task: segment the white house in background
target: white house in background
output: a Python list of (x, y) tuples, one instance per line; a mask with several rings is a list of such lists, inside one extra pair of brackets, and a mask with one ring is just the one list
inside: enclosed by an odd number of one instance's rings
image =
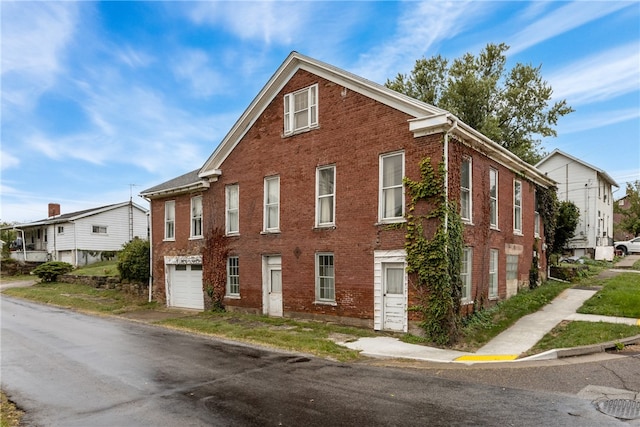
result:
[(17, 232), (17, 239), (12, 244), (11, 257), (18, 260), (34, 262), (59, 261), (67, 262), (75, 266), (82, 266), (101, 260), (105, 252), (119, 251), (125, 243), (135, 238), (148, 239), (148, 210), (132, 202), (124, 202), (60, 215), (60, 204), (50, 203), (48, 207), (48, 219), (11, 226)]
[(580, 218), (573, 238), (568, 243), (568, 247), (577, 256), (588, 256), (598, 259), (612, 260), (614, 255), (613, 240), (613, 212), (612, 187), (619, 187), (617, 183), (603, 170), (596, 167), (557, 149), (543, 159), (536, 165), (538, 169), (557, 182), (558, 194), (559, 201), (571, 201), (580, 209)]

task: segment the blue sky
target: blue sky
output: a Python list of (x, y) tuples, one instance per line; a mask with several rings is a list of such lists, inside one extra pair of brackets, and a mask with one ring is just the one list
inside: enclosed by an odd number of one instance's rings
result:
[(623, 187), (613, 196), (622, 197), (626, 182), (640, 179), (640, 2), (510, 2), (506, 1), (310, 2), (5, 2), (0, 3), (1, 21), (1, 222), (23, 222), (46, 218), (48, 202), (61, 203), (63, 213), (129, 200), (130, 193), (139, 204), (147, 206), (136, 194), (145, 189), (200, 167), (292, 49), (380, 83), (412, 69), (416, 59), (440, 54), (452, 60), (467, 52), (477, 53), (488, 43), (508, 43), (508, 67), (518, 62), (542, 66), (542, 76), (553, 86), (555, 99), (565, 99), (577, 111), (559, 120), (557, 137), (543, 140), (544, 150), (560, 149), (608, 172)]

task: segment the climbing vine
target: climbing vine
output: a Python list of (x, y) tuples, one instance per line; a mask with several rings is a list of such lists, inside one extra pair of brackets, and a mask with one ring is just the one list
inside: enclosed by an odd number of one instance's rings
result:
[(218, 228), (213, 228), (208, 231), (202, 251), (203, 264), (206, 268), (203, 272), (203, 288), (210, 300), (210, 308), (214, 311), (224, 310), (224, 298), (226, 290), (226, 260), (229, 252), (222, 229)]
[(417, 182), (404, 177), (405, 187), (410, 199), (407, 211), (407, 229), (405, 245), (410, 281), (417, 291), (417, 302), (410, 308), (422, 315), (421, 325), (428, 340), (440, 345), (447, 345), (456, 341), (459, 333), (461, 288), (460, 270), (463, 242), (463, 227), (456, 203), (447, 200), (444, 183), (445, 170), (442, 162), (436, 173), (429, 158), (424, 158), (420, 164), (421, 179)]
[(540, 186), (536, 186), (537, 206), (543, 225), (543, 229), (545, 237), (545, 242), (547, 246), (545, 253), (547, 266), (549, 262), (549, 255), (554, 244), (555, 232), (557, 227), (558, 205), (557, 194), (555, 188), (545, 188)]

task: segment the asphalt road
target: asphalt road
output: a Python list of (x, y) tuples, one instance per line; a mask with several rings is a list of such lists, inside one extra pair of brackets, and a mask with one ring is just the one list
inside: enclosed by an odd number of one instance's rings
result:
[(1, 319), (1, 386), (16, 403), (26, 411), (25, 424), (31, 426), (377, 426), (393, 425), (464, 426), (601, 426), (630, 425), (597, 411), (592, 403), (573, 394), (574, 390), (549, 391), (527, 386), (505, 387), (495, 381), (468, 379), (463, 373), (470, 369), (446, 369), (451, 378), (436, 370), (380, 367), (363, 364), (343, 364), (310, 357), (244, 346), (119, 319), (95, 317), (9, 298), (0, 299)]

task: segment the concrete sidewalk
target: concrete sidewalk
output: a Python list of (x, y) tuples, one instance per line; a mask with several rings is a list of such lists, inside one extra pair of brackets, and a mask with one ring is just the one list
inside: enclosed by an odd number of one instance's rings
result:
[[(603, 351), (603, 344), (572, 349), (553, 350), (526, 358), (518, 359), (520, 355), (531, 348), (558, 324), (564, 320), (573, 320), (616, 323), (621, 323), (640, 326), (640, 319), (578, 314), (576, 310), (597, 291), (570, 288), (564, 291), (539, 311), (523, 317), (512, 326), (497, 336), (475, 353), (468, 353), (405, 343), (396, 338), (386, 337), (362, 338), (357, 341), (339, 344), (355, 350), (360, 350), (363, 355), (384, 358), (402, 358), (438, 362), (456, 362), (467, 363), (553, 359), (564, 356), (583, 354)], [(629, 339), (624, 343), (640, 342), (640, 335)]]

